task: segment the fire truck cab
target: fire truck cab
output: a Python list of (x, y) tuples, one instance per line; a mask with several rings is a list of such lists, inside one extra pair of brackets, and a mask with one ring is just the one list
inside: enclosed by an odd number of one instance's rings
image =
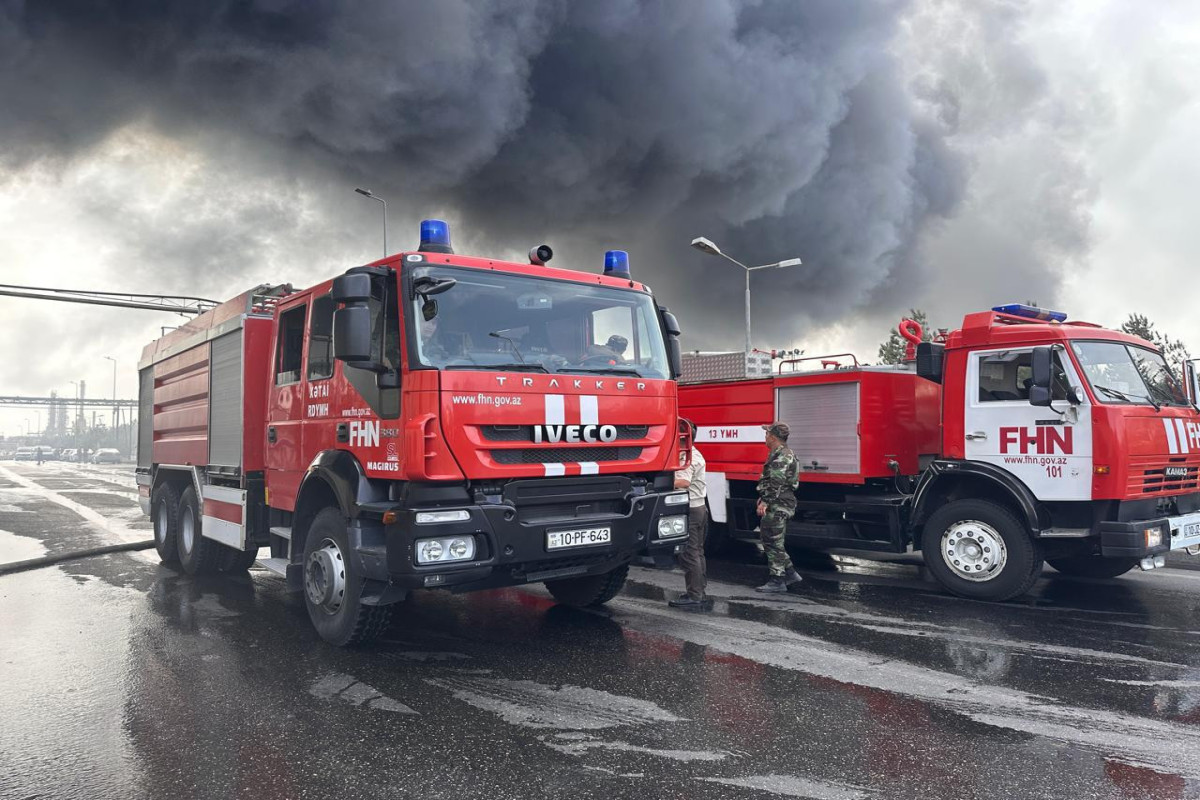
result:
[[(851, 357), (783, 360), (774, 376), (757, 380), (692, 382), (680, 389), (681, 414), (697, 423), (697, 446), (708, 461), (711, 511), (727, 538), (755, 538), (755, 485), (766, 453), (761, 425), (778, 418), (791, 426), (790, 446), (801, 464), (798, 511), (788, 530), (789, 542), (808, 548), (900, 552), (922, 550), (927, 568), (948, 590), (966, 597), (1003, 601), (1028, 591), (1046, 561), (1062, 573), (1111, 578), (1132, 569), (1162, 567), (1167, 550), (1200, 551), (1200, 418), (1192, 397), (1156, 348), (1138, 337), (1067, 319), (1060, 313), (1017, 304), (966, 315), (962, 327), (937, 342), (920, 342), (919, 331), (900, 329), (911, 341), (908, 362), (897, 366), (861, 366)], [(822, 370), (804, 370), (804, 366), (822, 360)]]
[(677, 321), (630, 272), (625, 252), (609, 251), (603, 275), (549, 268), (550, 247), (533, 248), (528, 265), (453, 254), (446, 223), (429, 219), (421, 225), (421, 247), (350, 271), (305, 290), (265, 286), (246, 292), (147, 346), (141, 365), (141, 420), (138, 479), (144, 511), (152, 516), (160, 557), (192, 573), (244, 570), (269, 546), (271, 555), (260, 562), (303, 592), (310, 617), (324, 639), (339, 645), (368, 640), (386, 627), (393, 605), (415, 589), (475, 590), (542, 581), (560, 602), (593, 606), (615, 597), (635, 554), (669, 555), (686, 535), (687, 495), (673, 489), (673, 474), (690, 452), (689, 430), (678, 422), (675, 376), (679, 362)]

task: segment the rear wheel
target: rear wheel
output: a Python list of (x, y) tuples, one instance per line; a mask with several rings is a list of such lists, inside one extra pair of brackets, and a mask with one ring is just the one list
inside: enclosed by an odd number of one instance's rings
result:
[(546, 581), (545, 586), (559, 603), (577, 607), (592, 607), (602, 605), (615, 597), (621, 590), (626, 580), (629, 568), (629, 564), (623, 564), (609, 572), (597, 575)]
[(346, 519), (337, 508), (325, 508), (315, 516), (307, 534), (304, 557), (304, 577), (305, 603), (311, 620), (319, 635), (330, 644), (344, 646), (368, 642), (384, 632), (391, 621), (392, 605), (370, 606), (362, 604), (363, 578), (348, 543)]
[(195, 575), (211, 573), (216, 569), (223, 545), (212, 540), (204, 538), (201, 533), (202, 521), (194, 487), (189, 485), (181, 494), (178, 506), (178, 550), (180, 563), (188, 574)]
[(1094, 578), (1112, 578), (1122, 575), (1138, 565), (1140, 558), (1108, 558), (1094, 554), (1085, 555), (1048, 559), (1048, 563), (1058, 571), (1067, 575)]
[(151, 509), (155, 546), (161, 561), (166, 564), (178, 564), (179, 560), (177, 539), (178, 535), (178, 512), (179, 496), (169, 483), (163, 482), (155, 489), (152, 495)]
[(966, 499), (948, 503), (931, 515), (924, 528), (922, 546), (925, 564), (939, 582), (954, 594), (970, 598), (995, 601), (1007, 600), (1025, 593), (1037, 579), (1043, 564), (1040, 549), (1013, 514), (1004, 507), (985, 500)]

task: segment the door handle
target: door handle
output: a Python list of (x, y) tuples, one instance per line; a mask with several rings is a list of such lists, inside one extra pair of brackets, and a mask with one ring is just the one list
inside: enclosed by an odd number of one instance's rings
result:
[(268, 442), (272, 444), (277, 441), (277, 432), (275, 426), (269, 426), (267, 430), (267, 438)]
[(974, 432), (965, 434), (965, 439), (974, 441), (977, 440), (986, 440), (987, 436), (986, 432), (980, 431), (976, 431)]

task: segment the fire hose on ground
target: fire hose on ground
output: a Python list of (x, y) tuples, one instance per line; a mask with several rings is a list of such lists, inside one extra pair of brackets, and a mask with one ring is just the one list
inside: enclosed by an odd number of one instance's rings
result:
[(145, 550), (155, 547), (154, 539), (142, 541), (110, 545), (13, 562), (5, 564), (0, 564), (0, 575), (8, 574), (41, 568), (69, 561), (79, 560), (113, 553)]

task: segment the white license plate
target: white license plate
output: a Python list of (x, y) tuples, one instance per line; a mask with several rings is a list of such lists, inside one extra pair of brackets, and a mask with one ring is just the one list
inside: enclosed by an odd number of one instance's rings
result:
[(603, 544), (611, 542), (611, 530), (608, 526), (600, 528), (594, 528), (547, 532), (547, 549), (552, 550)]
[(1188, 523), (1183, 526), (1179, 534), (1181, 537), (1189, 538), (1200, 534), (1200, 522), (1195, 522), (1191, 523)]

